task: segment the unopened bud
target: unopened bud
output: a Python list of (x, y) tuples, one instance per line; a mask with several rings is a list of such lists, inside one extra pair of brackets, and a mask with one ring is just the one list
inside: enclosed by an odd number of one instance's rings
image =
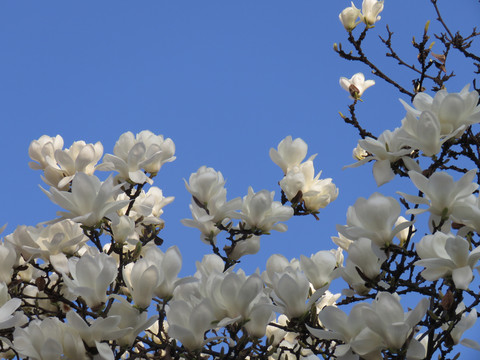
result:
[(429, 19), (426, 23), (424, 30), (425, 33), (427, 33), (429, 28), (430, 22), (430, 21)]

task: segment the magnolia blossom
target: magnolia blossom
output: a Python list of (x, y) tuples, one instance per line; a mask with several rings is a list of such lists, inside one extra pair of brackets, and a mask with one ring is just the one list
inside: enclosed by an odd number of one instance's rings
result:
[(102, 156), (103, 152), (103, 147), (101, 143), (91, 144), (87, 144), (83, 141), (74, 142), (70, 148), (63, 150), (63, 140), (58, 134), (55, 138), (44, 135), (40, 139), (32, 141), (29, 148), (29, 154), (32, 160), (37, 162), (29, 162), (30, 168), (44, 170), (44, 175), (43, 180), (49, 185), (57, 188), (61, 190), (68, 190), (68, 185), (77, 172), (82, 172), (92, 176), (95, 166)]
[(423, 111), (428, 111), (435, 115), (439, 121), (440, 127), (440, 133), (442, 136), (451, 135), (457, 136), (467, 126), (480, 122), (480, 107), (478, 104), (479, 95), (477, 91), (469, 91), (468, 83), (459, 93), (449, 93), (445, 90), (438, 91), (433, 98), (424, 92), (418, 93), (413, 100), (413, 107), (401, 100), (402, 103), (407, 111), (415, 116), (419, 116)]
[(64, 143), (63, 139), (59, 134), (55, 137), (51, 137), (46, 135), (42, 135), (38, 140), (33, 140), (30, 144), (28, 151), (30, 158), (35, 161), (29, 162), (29, 167), (36, 170), (44, 170), (54, 158), (56, 150), (62, 150)]
[(262, 274), (262, 278), (266, 286), (271, 289), (274, 285), (274, 279), (276, 275), (284, 272), (290, 269), (295, 271), (300, 269), (300, 262), (294, 258), (289, 261), (286, 257), (280, 254), (274, 254), (269, 257), (266, 263), (266, 269)]
[[(308, 146), (301, 138), (297, 138), (294, 140), (292, 140), (292, 136), (288, 136), (278, 144), (277, 150), (271, 148), (269, 153), (272, 161), (276, 164), (283, 170), (284, 174), (287, 174), (289, 170), (296, 166), (299, 166), (306, 156), (308, 148)], [(311, 156), (308, 160), (313, 160), (317, 154)]]
[[(339, 340), (344, 343), (335, 345), (334, 355), (340, 359), (359, 359), (354, 354), (352, 345), (356, 338), (362, 333), (363, 338), (370, 343), (370, 346), (363, 355), (368, 355), (373, 356), (379, 353), (379, 349), (381, 349), (381, 337), (366, 327), (365, 321), (363, 318), (363, 311), (366, 305), (365, 303), (359, 303), (354, 306), (348, 315), (338, 308), (334, 306), (327, 306), (319, 313), (319, 319), (324, 327), (330, 330), (315, 329), (307, 325), (307, 328), (312, 335), (320, 339), (335, 340)], [(368, 358), (368, 356), (363, 357)]]
[(158, 315), (153, 315), (149, 319), (148, 312), (141, 312), (122, 297), (114, 295), (115, 301), (112, 305), (108, 314), (111, 317), (119, 316), (120, 320), (118, 324), (118, 328), (127, 330), (126, 334), (116, 339), (118, 344), (122, 346), (131, 346), (134, 342), (135, 338), (143, 331), (150, 327), (158, 319)]
[(112, 218), (111, 227), (113, 235), (114, 241), (119, 244), (124, 244), (127, 242), (130, 244), (136, 244), (139, 240), (139, 236), (135, 228), (135, 223), (133, 219), (125, 215), (121, 216)]
[[(474, 308), (467, 314), (465, 310), (465, 306), (463, 302), (457, 306), (456, 312), (457, 314), (462, 313), (461, 318), (459, 322), (455, 325), (450, 333), (450, 335), (454, 345), (461, 344), (470, 348), (480, 351), (480, 345), (477, 341), (470, 339), (462, 339), (463, 333), (474, 326), (477, 320), (477, 312), (475, 308)], [(445, 330), (451, 326), (451, 322), (446, 324), (442, 325), (442, 329)]]
[(114, 155), (108, 154), (105, 155), (102, 164), (98, 166), (98, 170), (111, 171), (117, 171), (121, 180), (127, 180), (139, 184), (147, 182), (152, 184), (152, 181), (144, 172), (156, 174), (164, 163), (174, 161), (175, 146), (172, 140), (168, 138), (164, 139), (163, 135), (155, 135), (147, 129), (134, 136), (132, 132), (127, 132), (121, 135), (114, 147)]
[(401, 133), (399, 131), (399, 139), (412, 148), (420, 150), (427, 156), (432, 156), (440, 152), (442, 144), (457, 134), (457, 131), (447, 136), (442, 136), (440, 123), (435, 114), (430, 111), (423, 111), (417, 119), (411, 112), (407, 112), (406, 116), (402, 121)]
[(151, 300), (155, 296), (165, 299), (171, 297), (177, 280), (177, 276), (181, 269), (182, 261), (181, 255), (177, 247), (173, 246), (167, 249), (165, 253), (155, 246), (149, 246), (144, 251), (143, 258), (133, 263), (128, 264), (124, 269), (123, 273), (126, 284), (135, 304), (141, 308), (147, 308), (150, 304)]
[[(46, 183), (59, 189), (65, 190), (78, 171), (90, 175), (94, 174), (95, 166), (101, 158), (103, 154), (103, 145), (99, 142), (92, 144), (87, 144), (83, 141), (78, 141), (73, 143), (69, 149), (55, 151), (55, 164), (53, 161), (49, 162), (49, 166), (44, 171)], [(60, 176), (60, 181), (57, 180)]]
[[(173, 202), (174, 197), (165, 197), (161, 189), (155, 186), (151, 186), (146, 193), (143, 189), (139, 194), (129, 212), (128, 217), (136, 221), (142, 218), (141, 224), (138, 226), (141, 230), (142, 225), (148, 225), (152, 224), (159, 225), (163, 225), (164, 221), (160, 217), (163, 213), (163, 207)], [(119, 200), (126, 201), (128, 205), (121, 208), (118, 212), (121, 215), (125, 215), (130, 201), (129, 197), (123, 192), (115, 199)]]
[(84, 345), (81, 338), (76, 330), (63, 323), (57, 318), (48, 318), (42, 321), (38, 320), (34, 320), (29, 323), (28, 327), (24, 328), (16, 327), (14, 334), (13, 348), (23, 357), (35, 360), (45, 360), (66, 358), (71, 359), (88, 359)]
[(368, 156), (368, 152), (363, 149), (358, 143), (357, 146), (353, 149), (352, 154), (352, 156), (354, 159), (359, 161), (364, 159)]
[(306, 275), (308, 279), (315, 289), (319, 289), (328, 284), (337, 276), (338, 272), (334, 270), (338, 267), (336, 254), (330, 251), (320, 251), (315, 254), (312, 254), (310, 258), (303, 255), (300, 258), (300, 267)]
[(471, 195), (463, 201), (455, 205), (452, 214), (452, 216), (456, 222), (466, 225), (468, 228), (473, 229), (478, 233), (480, 233), (480, 198), (477, 196)]
[(357, 100), (361, 97), (364, 91), (375, 84), (375, 80), (365, 80), (364, 73), (357, 73), (351, 77), (353, 78), (348, 79), (342, 76), (339, 81), (341, 87), (350, 93), (350, 98)]
[[(319, 314), (319, 318), (324, 326), (331, 331), (308, 328), (311, 334), (321, 339), (342, 340), (344, 344), (335, 346), (335, 355), (340, 358), (350, 356), (355, 353), (366, 359), (381, 358), (381, 351), (388, 348), (393, 349), (401, 349), (417, 324), (424, 317), (429, 305), (429, 300), (425, 298), (418, 303), (414, 310), (404, 313), (403, 308), (400, 303), (399, 295), (383, 292), (379, 292), (372, 304), (364, 303), (359, 303), (354, 306), (348, 316), (337, 307), (329, 306), (323, 309)], [(408, 358), (422, 359), (425, 355), (425, 350), (416, 339), (410, 339), (407, 355)]]
[(280, 202), (273, 200), (274, 196), (274, 192), (269, 192), (266, 190), (262, 190), (256, 193), (253, 190), (250, 186), (248, 190), (248, 195), (243, 198), (243, 202), (241, 212), (239, 216), (246, 225), (246, 227), (263, 233), (267, 233), (272, 230), (283, 232), (287, 230), (287, 225), (278, 223), (289, 220), (293, 215), (293, 209), (287, 206), (283, 206)]
[(182, 219), (181, 221), (183, 225), (190, 227), (196, 228), (200, 230), (200, 239), (206, 244), (216, 243), (216, 237), (221, 231), (216, 225), (214, 220), (214, 216), (209, 214), (206, 210), (193, 203), (189, 205), (189, 206), (193, 219)]
[(346, 30), (350, 32), (351, 31), (357, 26), (360, 21), (357, 21), (358, 18), (361, 17), (361, 11), (357, 8), (355, 6), (353, 2), (351, 2), (351, 7), (346, 8), (339, 14), (339, 18), (342, 24)]
[[(364, 308), (363, 316), (368, 327), (373, 331), (382, 337), (386, 347), (397, 349), (401, 348), (419, 321), (424, 317), (429, 306), (429, 299), (425, 298), (421, 299), (414, 309), (404, 314), (402, 305), (400, 303), (400, 297), (395, 293), (380, 292), (370, 306)], [(417, 341), (411, 338), (409, 347), (412, 347), (412, 343)], [(424, 358), (420, 356), (415, 358)]]
[[(119, 326), (122, 321), (122, 315), (110, 315), (104, 318), (100, 317), (94, 320), (86, 321), (74, 311), (69, 311), (66, 316), (68, 321), (68, 325), (78, 333), (85, 344), (92, 348), (96, 348), (101, 359), (109, 360), (114, 359), (114, 356), (112, 350), (108, 344), (100, 341), (109, 340), (117, 340), (132, 332), (133, 328), (132, 327), (122, 328)], [(126, 319), (130, 318), (127, 314)]]
[(208, 277), (200, 278), (200, 289), (201, 297), (209, 299), (219, 327), (236, 322), (244, 322), (248, 320), (246, 328), (250, 335), (257, 337), (264, 336), (267, 324), (273, 318), (273, 306), (270, 300), (263, 291), (263, 282), (260, 276), (256, 273), (247, 277), (242, 269), (237, 272), (211, 272)]
[(93, 226), (111, 213), (121, 209), (130, 201), (126, 200), (116, 200), (115, 197), (117, 195), (121, 185), (114, 186), (112, 176), (102, 182), (95, 176), (90, 176), (83, 173), (78, 173), (72, 181), (72, 185), (71, 192), (64, 191), (60, 191), (55, 188), (51, 187), (49, 192), (41, 188), (53, 203), (54, 202), (69, 212), (60, 211), (56, 213), (63, 217), (83, 224), (87, 226)]
[[(355, 292), (361, 295), (367, 294), (370, 290), (366, 285), (364, 278), (375, 280), (381, 272), (381, 267), (387, 258), (385, 252), (383, 251), (369, 239), (365, 238), (360, 238), (351, 244), (348, 249), (348, 256), (344, 268), (341, 268), (341, 275), (343, 278)], [(359, 270), (363, 276), (360, 277)], [(350, 293), (349, 291), (345, 291), (345, 293)]]
[(245, 255), (256, 254), (260, 249), (260, 236), (252, 235), (243, 240), (239, 240), (235, 243), (233, 247), (225, 247), (224, 249), (226, 252), (229, 259), (237, 260), (241, 258), (241, 257)]
[(200, 213), (200, 209), (204, 210), (207, 215), (212, 217), (211, 219), (213, 223), (219, 223), (236, 216), (236, 211), (241, 208), (241, 199), (237, 198), (227, 202), (225, 185), (225, 181), (221, 172), (203, 166), (195, 173), (191, 174), (188, 184), (185, 180), (186, 189), (192, 194), (192, 202), (191, 206), (192, 212)]
[(14, 269), (13, 268), (17, 261), (17, 254), (14, 248), (10, 243), (6, 242), (0, 244), (0, 283), (4, 283), (8, 285), (12, 281), (12, 277)]
[(424, 236), (420, 242), (416, 245), (416, 250), (421, 260), (416, 261), (414, 265), (426, 267), (421, 273), (423, 278), (430, 281), (434, 281), (446, 276), (451, 275), (456, 288), (466, 290), (473, 279), (473, 270), (480, 257), (480, 246), (470, 252), (469, 247), (469, 243), (464, 237), (449, 235), (438, 231), (434, 234)]
[(361, 17), (363, 22), (369, 27), (370, 27), (382, 18), (378, 15), (384, 8), (383, 0), (379, 1), (375, 0), (363, 0), (362, 7), (362, 13)]
[(20, 226), (11, 234), (6, 237), (6, 241), (14, 246), (24, 259), (29, 260), (32, 258), (40, 258), (46, 261), (50, 261), (55, 268), (60, 271), (67, 271), (65, 267), (67, 260), (66, 255), (72, 255), (78, 251), (88, 240), (79, 224), (68, 219), (52, 224), (50, 224), (45, 227), (38, 225), (35, 227)]
[(280, 308), (282, 312), (290, 319), (301, 317), (307, 312), (324, 293), (326, 290), (326, 286), (320, 289), (310, 296), (310, 284), (307, 277), (300, 269), (288, 266), (281, 272), (270, 273), (271, 289), (270, 295), (274, 301)]
[(358, 145), (366, 151), (369, 155), (361, 159), (355, 163), (345, 167), (357, 167), (369, 161), (376, 160), (373, 166), (373, 174), (378, 187), (392, 180), (395, 176), (390, 164), (402, 159), (407, 167), (412, 170), (418, 170), (419, 168), (413, 160), (407, 156), (413, 150), (409, 149), (405, 149), (405, 143), (399, 135), (402, 129), (398, 128), (392, 132), (388, 130), (385, 131), (376, 139), (368, 137), (359, 141)]
[(205, 299), (198, 304), (194, 305), (183, 300), (176, 300), (170, 301), (166, 309), (166, 313), (169, 325), (168, 331), (168, 335), (178, 340), (189, 350), (193, 350), (201, 348), (206, 341), (204, 339), (204, 333), (213, 327), (212, 323), (215, 319), (209, 299)]
[(106, 292), (108, 287), (114, 280), (117, 274), (117, 267), (115, 259), (104, 253), (92, 250), (88, 253), (86, 253), (80, 258), (73, 257), (68, 260), (68, 266), (72, 279), (65, 275), (63, 277), (64, 282), (73, 293), (83, 298), (89, 307), (95, 307), (100, 305), (106, 301), (107, 297)]
[(387, 197), (379, 193), (374, 193), (368, 199), (362, 198), (357, 199), (354, 205), (349, 207), (347, 211), (347, 225), (343, 226), (337, 225), (337, 231), (347, 239), (354, 240), (364, 237), (372, 240), (376, 245), (380, 247), (391, 244), (396, 234), (410, 226), (412, 222), (406, 222), (396, 225), (396, 221), (398, 220), (401, 210), (399, 203), (392, 197)]
[(217, 197), (222, 197), (226, 196), (225, 182), (222, 173), (206, 166), (201, 166), (197, 172), (190, 175), (189, 182), (185, 181), (185, 185), (190, 194), (196, 198), (202, 205), (208, 206), (209, 201)]
[(410, 178), (415, 185), (425, 196), (424, 198), (399, 192), (406, 200), (416, 204), (421, 204), (428, 205), (427, 209), (416, 208), (408, 210), (406, 214), (417, 214), (429, 211), (430, 215), (429, 226), (438, 225), (443, 220), (448, 220), (455, 208), (465, 202), (470, 195), (478, 188), (478, 184), (472, 182), (477, 170), (470, 170), (457, 182), (454, 181), (452, 176), (445, 172), (435, 172), (429, 179), (417, 172), (413, 171), (409, 171)]
[(297, 196), (298, 192), (302, 191), (302, 200), (304, 201), (306, 210), (316, 211), (327, 206), (331, 202), (337, 198), (338, 194), (338, 190), (332, 182), (332, 178), (326, 179), (319, 179), (321, 172), (314, 176), (314, 170), (313, 161), (309, 160), (301, 164), (290, 169), (284, 178), (280, 181), (280, 185), (285, 194), (290, 201)]
[[(395, 227), (396, 227), (403, 224), (407, 222), (411, 225), (410, 226), (405, 228), (397, 233), (396, 236), (400, 242), (400, 247), (401, 245), (402, 247), (409, 237), (409, 235), (412, 236), (416, 230), (412, 223), (413, 222), (408, 221), (405, 217), (401, 216), (400, 215), (395, 223)], [(410, 229), (411, 226), (411, 231)]]
[(0, 329), (6, 329), (14, 327), (19, 327), (23, 325), (28, 322), (28, 319), (24, 313), (20, 311), (16, 311), (20, 306), (22, 302), (19, 298), (13, 298), (0, 305)]

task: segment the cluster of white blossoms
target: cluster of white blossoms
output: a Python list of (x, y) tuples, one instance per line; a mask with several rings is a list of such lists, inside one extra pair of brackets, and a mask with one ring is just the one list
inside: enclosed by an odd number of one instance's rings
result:
[[(279, 254), (270, 255), (263, 270), (248, 274), (237, 266), (241, 257), (259, 252), (261, 236), (287, 231), (286, 222), (294, 215), (316, 214), (339, 196), (333, 181), (314, 174), (314, 155), (306, 160), (308, 145), (301, 139), (288, 136), (269, 152), (271, 160), (283, 170), (281, 202), (276, 200), (274, 191), (248, 189), (246, 195), (227, 201), (226, 181), (220, 172), (203, 165), (184, 182), (191, 197), (191, 218), (181, 222), (200, 231), (200, 239), (214, 251), (196, 263), (196, 274), (181, 278), (182, 256), (176, 245), (162, 250), (163, 208), (174, 200), (164, 195), (153, 180), (163, 165), (176, 159), (174, 141), (146, 130), (135, 135), (129, 131), (119, 137), (112, 154), (103, 154), (103, 145), (77, 141), (64, 150), (62, 137), (43, 136), (29, 145), (30, 167), (43, 171), (42, 178), (50, 189), (42, 189), (51, 201), (60, 206), (59, 218), (34, 226), (20, 225), (0, 243), (0, 357), (39, 360), (74, 359), (211, 359), (313, 360), (321, 357), (340, 360), (421, 359), (448, 354), (457, 343), (480, 351), (479, 342), (463, 338), (463, 333), (475, 324), (480, 296), (471, 285), (479, 269), (480, 247), (475, 237), (480, 233), (480, 205), (477, 169), (451, 168), (465, 174), (457, 181), (439, 166), (423, 169), (419, 155), (434, 161), (445, 145), (454, 144), (469, 129), (480, 122), (479, 94), (466, 86), (460, 93), (437, 92), (434, 98), (421, 92), (413, 99), (413, 106), (403, 102), (406, 112), (401, 127), (360, 141), (354, 151), (355, 167), (374, 160), (373, 175), (379, 186), (393, 179), (399, 171), (419, 190), (418, 196), (399, 192), (401, 200), (376, 192), (367, 198), (360, 198), (347, 210), (346, 225), (337, 225), (338, 237), (331, 237), (337, 248), (291, 259)], [(340, 20), (349, 33), (362, 21), (368, 30), (379, 20), (384, 1), (363, 0), (361, 12), (353, 3), (340, 14)], [(351, 79), (340, 78), (340, 84), (357, 103), (364, 91), (375, 83), (357, 72)], [(428, 215), (428, 233), (414, 237), (422, 215)], [(348, 287), (336, 294), (329, 292), (330, 285), (341, 277)], [(416, 294), (415, 307), (405, 312), (400, 299)], [(115, 172), (102, 181), (94, 172), (98, 170)], [(220, 233), (231, 243), (220, 249)], [(339, 307), (353, 303), (348, 314)], [(409, 221), (402, 214), (401, 202), (405, 206)]]
[[(367, 162), (374, 161), (373, 174), (376, 181), (379, 186), (391, 181), (395, 175), (392, 169), (391, 164), (401, 160), (407, 169), (416, 172), (421, 172), (420, 166), (412, 159), (411, 154), (417, 152), (426, 157), (431, 157), (437, 155), (445, 142), (459, 138), (469, 126), (480, 122), (480, 105), (478, 105), (479, 95), (477, 91), (469, 91), (469, 85), (467, 85), (458, 93), (449, 93), (445, 90), (438, 91), (434, 97), (424, 93), (417, 94), (413, 101), (414, 108), (402, 101), (407, 112), (405, 117), (402, 121), (402, 126), (392, 131), (386, 130), (376, 139), (368, 137), (359, 141), (357, 148), (354, 152), (354, 156), (358, 162), (349, 166), (352, 167), (359, 166)], [(366, 152), (359, 158), (356, 154), (361, 150)]]
[[(206, 243), (216, 245), (216, 238), (219, 233), (225, 231), (236, 234), (233, 245), (228, 249), (227, 254), (230, 259), (238, 260), (241, 256), (257, 253), (260, 247), (260, 235), (269, 234), (271, 230), (283, 232), (287, 230), (287, 226), (283, 222), (288, 221), (293, 215), (293, 209), (274, 200), (274, 193), (264, 189), (256, 193), (250, 186), (246, 196), (228, 201), (226, 197), (225, 181), (221, 172), (202, 166), (197, 172), (192, 174), (185, 186), (192, 196), (190, 207), (193, 219), (183, 219), (182, 224), (199, 229), (201, 240)], [(232, 224), (235, 219), (236, 225)]]
[(363, 0), (362, 5), (362, 10), (356, 8), (353, 2), (351, 2), (352, 7), (347, 7), (339, 14), (339, 18), (341, 22), (347, 31), (351, 32), (361, 21), (368, 27), (372, 27), (375, 23), (381, 19), (380, 14), (384, 7), (383, 0), (379, 1), (375, 0)]
[[(148, 347), (165, 355), (167, 347), (178, 346), (186, 353), (201, 354), (205, 346), (212, 350), (212, 344), (223, 343), (232, 349), (239, 345), (238, 330), (255, 341), (268, 337), (268, 359), (315, 359), (317, 343), (327, 341), (337, 359), (379, 358), (383, 351), (406, 352), (408, 359), (424, 359), (427, 349), (421, 331), (430, 301), (423, 297), (413, 311), (405, 313), (398, 297), (382, 268), (395, 249), (402, 249), (412, 240), (414, 221), (406, 220), (396, 199), (375, 193), (367, 199), (361, 197), (347, 210), (347, 224), (337, 227), (339, 235), (331, 239), (340, 247), (290, 260), (276, 253), (267, 260), (265, 272), (248, 274), (233, 265), (243, 256), (256, 253), (260, 247), (260, 238), (272, 230), (287, 231), (286, 223), (300, 207), (307, 213), (316, 213), (337, 197), (338, 190), (330, 179), (314, 178), (313, 155), (306, 162), (307, 145), (303, 140), (286, 137), (269, 155), (285, 174), (279, 185), (292, 206), (275, 201), (273, 192), (263, 190), (256, 192), (250, 187), (245, 197), (228, 200), (224, 177), (219, 171), (203, 166), (184, 183), (193, 200), (190, 205), (193, 219), (184, 219), (183, 224), (200, 229), (202, 241), (212, 246), (216, 253), (204, 256), (193, 276), (181, 278), (182, 257), (176, 245), (162, 251), (157, 245), (158, 235), (163, 227), (162, 208), (173, 200), (151, 183), (162, 163), (173, 160), (172, 143), (161, 150), (162, 138), (145, 131), (135, 136), (129, 133), (122, 135), (116, 145), (116, 155), (106, 155), (102, 164), (119, 173), (102, 181), (89, 170), (61, 176), (70, 180), (59, 189), (59, 181), (43, 192), (64, 210), (58, 212), (59, 219), (36, 226), (20, 226), (5, 238), (0, 250), (0, 329), (15, 328), (10, 337), (2, 340), (2, 349), (33, 359), (79, 358), (112, 359), (130, 346), (132, 353), (144, 352), (148, 359)], [(472, 249), (466, 235), (478, 229), (478, 220), (472, 215), (480, 212), (473, 169), (456, 182), (446, 173), (436, 172), (428, 178), (412, 169), (408, 175), (424, 196), (401, 195), (410, 203), (428, 206), (405, 211), (415, 217), (429, 212), (432, 235), (425, 235), (415, 246), (417, 257), (413, 265), (425, 281), (445, 280), (459, 291), (469, 289), (480, 255), (479, 247)], [(474, 340), (462, 339), (463, 332), (474, 324), (476, 309), (459, 305), (456, 310), (460, 319), (448, 328), (454, 342), (480, 349)], [(58, 136), (32, 141), (31, 154), (45, 174), (57, 146), (61, 148)], [(343, 296), (349, 298), (360, 296), (375, 298), (372, 303), (357, 303), (347, 316), (335, 303)], [(349, 286), (340, 295), (328, 292), (329, 284), (342, 277)], [(221, 256), (217, 237), (224, 231), (232, 245), (224, 247), (225, 256)], [(471, 122), (475, 107), (463, 119), (461, 129)], [(129, 172), (119, 158), (132, 152), (137, 155), (127, 155)], [(369, 155), (357, 150), (358, 157), (368, 161)], [(463, 224), (456, 235), (452, 233), (454, 225)], [(45, 151), (37, 151), (41, 142)], [(451, 130), (458, 135), (456, 124)], [(402, 156), (412, 155), (409, 149)]]
[(313, 161), (317, 154), (313, 155), (307, 160), (303, 161), (307, 155), (308, 147), (306, 143), (300, 138), (293, 140), (291, 136), (288, 136), (278, 144), (277, 150), (270, 148), (270, 156), (273, 162), (281, 168), (284, 174), (284, 178), (280, 182), (280, 186), (288, 200), (294, 204), (303, 203), (305, 210), (315, 213), (320, 209), (325, 208), (328, 204), (336, 199), (338, 195), (338, 190), (332, 182), (332, 178), (324, 179), (320, 179), (321, 171), (315, 176)]

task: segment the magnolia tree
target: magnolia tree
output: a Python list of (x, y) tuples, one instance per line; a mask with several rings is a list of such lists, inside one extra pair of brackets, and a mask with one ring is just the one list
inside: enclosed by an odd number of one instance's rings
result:
[[(357, 130), (361, 138), (353, 153), (356, 162), (350, 168), (373, 162), (373, 177), (379, 187), (397, 177), (408, 177), (419, 192), (415, 194), (399, 191), (391, 196), (376, 192), (368, 198), (360, 198), (347, 210), (346, 225), (337, 225), (338, 236), (332, 237), (334, 249), (320, 249), (315, 255), (291, 259), (276, 253), (267, 260), (264, 273), (247, 274), (238, 266), (243, 256), (258, 252), (262, 238), (274, 231), (287, 231), (286, 222), (293, 216), (317, 214), (339, 195), (332, 179), (321, 179), (314, 169), (314, 155), (307, 158), (307, 144), (301, 139), (288, 136), (270, 151), (270, 157), (283, 173), (278, 200), (273, 191), (249, 189), (244, 198), (228, 199), (222, 172), (202, 165), (184, 184), (191, 195), (191, 218), (182, 220), (185, 226), (197, 228), (210, 253), (205, 255), (192, 276), (179, 278), (183, 259), (177, 247), (162, 247), (163, 208), (173, 200), (152, 184), (161, 167), (176, 158), (174, 141), (146, 130), (134, 135), (128, 131), (119, 138), (111, 154), (103, 154), (103, 145), (78, 141), (65, 149), (62, 137), (42, 136), (30, 144), (31, 168), (42, 171), (48, 198), (62, 208), (57, 219), (35, 226), (18, 226), (14, 232), (5, 236), (0, 248), (0, 328), (2, 357), (38, 359), (289, 359), (405, 359), (458, 358), (457, 344), (480, 350), (480, 344), (462, 334), (476, 323), (480, 292), (471, 285), (480, 259), (480, 201), (478, 197), (480, 154), (480, 111), (478, 90), (467, 85), (459, 92), (447, 91), (445, 84), (454, 74), (446, 72), (448, 55), (457, 50), (480, 74), (480, 57), (470, 51), (470, 45), (480, 33), (474, 31), (467, 36), (452, 32), (441, 16), (435, 0), (430, 2), (444, 31), (436, 36), (443, 47), (440, 54), (432, 53), (427, 23), (421, 40), (412, 42), (419, 55), (411, 62), (399, 57), (394, 48), (390, 29), (381, 39), (389, 55), (414, 74), (413, 83), (407, 86), (384, 73), (362, 48), (364, 38), (377, 31), (384, 1), (364, 0), (361, 11), (353, 5), (341, 11), (339, 18), (348, 33), (348, 50), (336, 43), (333, 49), (344, 59), (363, 63), (377, 76), (401, 91), (405, 110), (397, 128), (374, 137), (357, 119), (355, 110), (365, 89), (375, 84), (361, 73), (339, 80), (352, 99), (348, 114), (340, 116)], [(332, 281), (345, 283), (342, 293), (333, 293), (328, 290)], [(112, 172), (103, 182), (96, 176), (100, 170)], [(420, 231), (422, 216), (429, 225)], [(405, 299), (415, 303), (411, 310), (405, 305)]]

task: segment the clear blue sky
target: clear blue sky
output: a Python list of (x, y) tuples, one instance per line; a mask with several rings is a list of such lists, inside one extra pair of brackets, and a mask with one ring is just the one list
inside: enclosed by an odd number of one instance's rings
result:
[[(102, 141), (106, 152), (112, 153), (114, 143), (123, 132), (147, 129), (173, 139), (177, 147), (177, 161), (164, 166), (155, 183), (168, 196), (176, 196), (176, 201), (165, 208), (165, 246), (178, 245), (184, 258), (184, 276), (194, 271), (193, 261), (198, 260), (210, 249), (199, 240), (198, 231), (180, 225), (180, 219), (189, 217), (189, 197), (182, 181), (204, 164), (221, 171), (227, 180), (228, 198), (244, 196), (250, 184), (256, 191), (266, 188), (280, 194), (277, 184), (283, 172), (269, 160), (268, 151), (287, 135), (303, 138), (309, 145), (309, 154), (319, 153), (314, 163), (317, 170), (323, 170), (322, 177), (331, 177), (340, 190), (339, 198), (320, 214), (320, 222), (310, 218), (292, 219), (289, 232), (264, 237), (260, 253), (247, 259), (242, 267), (249, 272), (263, 268), (268, 255), (278, 252), (290, 258), (334, 247), (329, 237), (336, 235), (335, 224), (344, 224), (347, 207), (360, 196), (367, 197), (376, 190), (391, 196), (396, 189), (408, 192), (408, 183), (400, 181), (377, 189), (371, 174), (371, 164), (355, 169), (341, 170), (343, 166), (352, 163), (351, 151), (356, 146), (357, 133), (340, 119), (338, 111), (347, 112), (348, 94), (338, 86), (338, 78), (363, 71), (368, 79), (373, 77), (365, 66), (341, 60), (332, 50), (333, 42), (341, 42), (347, 47), (346, 34), (337, 16), (351, 1), (285, 0), (240, 1), (94, 1), (68, 2), (59, 1), (4, 1), (0, 3), (0, 114), (3, 137), (0, 147), (3, 162), (2, 181), (3, 191), (0, 224), (8, 222), (6, 235), (22, 224), (32, 225), (54, 218), (57, 209), (39, 189), (40, 173), (28, 169), (28, 144), (44, 134), (63, 136), (67, 148), (75, 140)], [(427, 0), (386, 1), (382, 19), (366, 40), (367, 49), (386, 72), (395, 70), (395, 76), (405, 87), (410, 85), (410, 74), (399, 71), (393, 60), (386, 59), (377, 35), (384, 35), (387, 22), (395, 33), (394, 44), (407, 59), (412, 59), (411, 36), (420, 38), (426, 21), (435, 17), (431, 6)], [(367, 90), (358, 109), (359, 118), (375, 134), (399, 126), (404, 113), (395, 90), (375, 78), (378, 84)], [(469, 32), (480, 17), (478, 2), (469, 0), (452, 1), (442, 0), (439, 4), (452, 28)], [(458, 91), (471, 80), (471, 68), (455, 68), (456, 58), (452, 57), (446, 68), (458, 72), (458, 77), (449, 82), (449, 91)]]

